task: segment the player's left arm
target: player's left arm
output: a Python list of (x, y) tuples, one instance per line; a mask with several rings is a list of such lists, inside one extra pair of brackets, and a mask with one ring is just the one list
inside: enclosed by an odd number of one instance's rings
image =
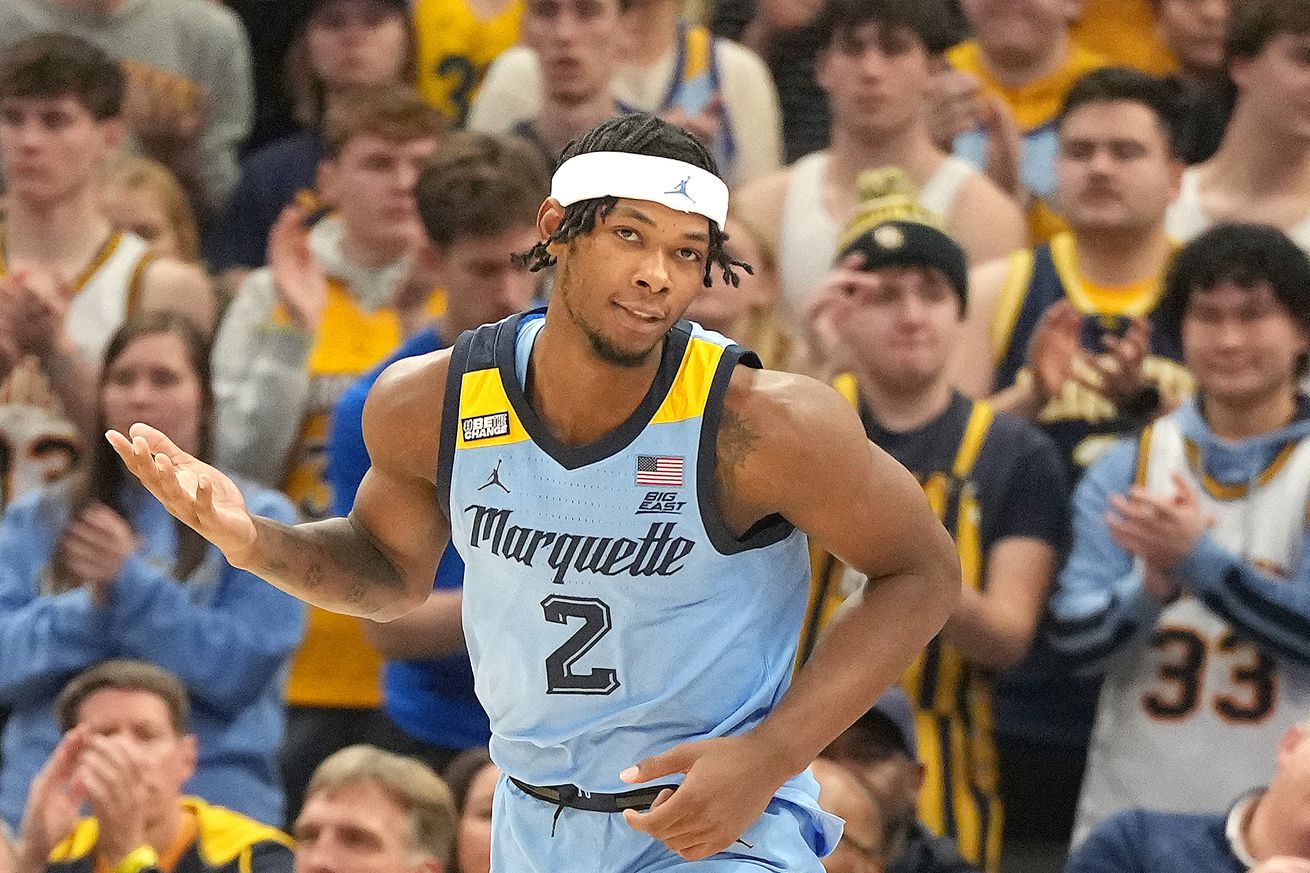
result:
[[(960, 596), (961, 582), (955, 546), (931, 510), (921, 488), (906, 470), (868, 441), (856, 413), (835, 391), (807, 377), (738, 368), (727, 396), (718, 442), (717, 476), (719, 506), (729, 524), (740, 532), (772, 513), (780, 514), (870, 580), (863, 593), (829, 623), (812, 656), (778, 706), (758, 727), (746, 735), (689, 743), (646, 760), (622, 775), (626, 782), (645, 782), (674, 773), (687, 774), (680, 789), (645, 813), (626, 812), (630, 825), (660, 839), (687, 860), (700, 860), (729, 847), (763, 811), (781, 784), (803, 769), (895, 681), (949, 618)], [(761, 628), (761, 633), (795, 633), (793, 628)]]
[(957, 551), (951, 538), (932, 511), (921, 487), (907, 470), (868, 440), (858, 416), (846, 401), (825, 385), (802, 377), (763, 372), (746, 376), (757, 385), (754, 395), (726, 411), (725, 422), (734, 416), (742, 429), (759, 429), (759, 450), (740, 462), (742, 486), (763, 502), (772, 490), (776, 510), (823, 548), (869, 578), (865, 588), (827, 626), (812, 655), (777, 708), (754, 733), (786, 763), (787, 776), (800, 771), (892, 685), (948, 620), (958, 603), (962, 587)]

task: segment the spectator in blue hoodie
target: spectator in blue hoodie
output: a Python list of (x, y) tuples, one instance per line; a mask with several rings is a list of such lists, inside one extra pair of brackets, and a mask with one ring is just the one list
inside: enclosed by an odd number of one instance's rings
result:
[(1106, 673), (1077, 815), (1076, 842), (1100, 821), (1121, 810), (1137, 807), (1174, 812), (1213, 813), (1224, 809), (1237, 794), (1266, 783), (1273, 769), (1267, 751), (1310, 710), (1310, 552), (1307, 540), (1307, 510), (1310, 505), (1310, 398), (1297, 392), (1310, 346), (1310, 260), (1280, 230), (1258, 225), (1221, 225), (1204, 234), (1180, 252), (1165, 282), (1162, 324), (1179, 335), (1185, 363), (1196, 379), (1198, 395), (1130, 440), (1117, 444), (1086, 474), (1075, 496), (1074, 546), (1052, 599), (1052, 644), (1084, 671)]
[[(54, 710), (57, 696), (68, 680), (88, 667), (116, 657), (147, 661), (179, 677), (192, 699), (192, 726), (201, 754), (186, 791), (269, 824), (281, 824), (283, 799), (273, 759), (283, 734), (283, 668), (304, 633), (303, 606), (293, 598), (230, 566), (218, 551), (175, 519), (124, 470), (116, 453), (100, 438), (82, 474), (28, 495), (11, 506), (0, 524), (0, 705), (13, 710), (3, 736), (3, 769), (0, 773), (0, 815), (15, 826), (21, 818), (29, 785), (60, 741)], [(213, 404), (209, 386), (207, 345), (194, 327), (180, 316), (156, 311), (130, 318), (108, 344), (98, 392), (100, 430), (125, 428), (140, 420), (181, 435), (190, 451), (208, 454)], [(296, 516), (285, 496), (245, 484), (252, 510), (291, 524)]]
[[(538, 276), (510, 259), (512, 254), (530, 249), (539, 238), (535, 222), (538, 207), (548, 194), (550, 169), (534, 147), (522, 140), (480, 133), (453, 134), (420, 178), (417, 188), (418, 207), (428, 236), (428, 250), (419, 257), (427, 264), (430, 282), (445, 291), (446, 312), (410, 338), (391, 358), (346, 390), (334, 410), (329, 437), (328, 474), (338, 514), (348, 515), (360, 483), (370, 464), (361, 429), (365, 397), (383, 369), (394, 362), (448, 347), (462, 332), (507, 317), (529, 306), (537, 292)], [(473, 693), (472, 669), (464, 645), (461, 618), (463, 564), (453, 547), (448, 547), (438, 568), (433, 594), (422, 608), (385, 625), (364, 621), (366, 634), (386, 659), (383, 684), (384, 712), (399, 730), (395, 751), (421, 758), (440, 771), (461, 750), (486, 744), (490, 736), (488, 719)]]

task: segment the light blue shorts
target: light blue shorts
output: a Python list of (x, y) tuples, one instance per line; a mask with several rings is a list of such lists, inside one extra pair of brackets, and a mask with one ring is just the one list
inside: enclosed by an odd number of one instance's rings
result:
[(492, 820), (491, 872), (496, 873), (643, 873), (658, 871), (704, 871), (708, 873), (759, 873), (763, 871), (787, 871), (791, 873), (823, 873), (819, 854), (830, 851), (840, 831), (840, 820), (777, 797), (731, 849), (697, 862), (688, 862), (649, 835), (633, 830), (621, 815), (562, 808), (527, 795), (502, 775), (495, 791)]

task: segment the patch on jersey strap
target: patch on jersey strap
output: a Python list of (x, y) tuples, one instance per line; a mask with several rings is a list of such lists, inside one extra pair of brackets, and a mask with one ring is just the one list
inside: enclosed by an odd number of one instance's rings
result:
[(684, 459), (680, 457), (640, 455), (636, 462), (636, 485), (652, 485), (679, 488), (684, 487)]
[(509, 415), (506, 411), (484, 415), (468, 417), (461, 419), (461, 429), (464, 442), (473, 442), (507, 435), (510, 430)]

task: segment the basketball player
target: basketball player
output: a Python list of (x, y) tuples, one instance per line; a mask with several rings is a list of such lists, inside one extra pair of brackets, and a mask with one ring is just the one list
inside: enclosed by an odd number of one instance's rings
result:
[(799, 311), (827, 277), (835, 259), (838, 236), (856, 213), (858, 176), (866, 171), (890, 165), (902, 169), (913, 183), (924, 206), (944, 218), (948, 232), (959, 241), (972, 262), (979, 263), (1011, 253), (1026, 241), (1020, 209), (978, 170), (938, 149), (929, 132), (927, 98), (949, 37), (949, 19), (944, 5), (936, 0), (829, 0), (817, 22), (824, 45), (817, 70), (818, 80), (828, 95), (832, 116), (830, 146), (744, 188), (738, 202), (742, 213), (760, 224), (778, 255), (784, 300)]
[(127, 136), (122, 116), (126, 81), (120, 66), (98, 49), (74, 36), (46, 33), (17, 42), (0, 58), (0, 161), (6, 186), (6, 214), (0, 228), (0, 505), (67, 472), (83, 446), (77, 429), (94, 426), (95, 368), (112, 333), (131, 311), (163, 308), (182, 312), (207, 331), (214, 317), (209, 283), (197, 268), (150, 255), (148, 243), (133, 234), (116, 232), (99, 208), (99, 174)]
[[(913, 705), (925, 780), (918, 814), (933, 832), (955, 838), (966, 859), (992, 872), (1000, 869), (1001, 801), (998, 792), (991, 698), (994, 673), (1021, 660), (1035, 633), (1062, 546), (1067, 495), (1059, 456), (1052, 441), (1029, 423), (959, 394), (950, 383), (948, 365), (966, 311), (967, 289), (964, 252), (907, 193), (903, 177), (886, 171), (865, 176), (860, 213), (841, 236), (840, 263), (819, 293), (818, 317), (830, 323), (838, 357), (848, 366), (832, 383), (858, 410), (869, 438), (917, 475), (935, 511), (955, 536), (966, 587), (958, 610), (900, 681)], [(805, 653), (810, 632), (840, 603), (843, 571), (839, 561), (819, 558), (801, 655)]]
[[(722, 250), (727, 191), (706, 148), (686, 131), (644, 114), (607, 121), (569, 146), (537, 219), (542, 242), (527, 255), (535, 266), (559, 265), (550, 307), (463, 334), (452, 351), (401, 361), (380, 378), (365, 409), (364, 433), (374, 465), (361, 484), (351, 517), (287, 528), (250, 515), (233, 483), (142, 424), (108, 437), (135, 474), (177, 514), (239, 563), (318, 606), (385, 621), (424, 603), (448, 536), (465, 559), (464, 626), (480, 699), (491, 717), (493, 756), (505, 774), (495, 794), (493, 870), (680, 870), (708, 858), (698, 869), (813, 871), (837, 837), (836, 821), (820, 811), (807, 764), (893, 681), (950, 615), (961, 590), (954, 548), (911, 476), (868, 442), (853, 411), (837, 393), (802, 377), (757, 370), (751, 353), (678, 318), (712, 271), (733, 269)], [(806, 532), (874, 581), (828, 631), (789, 689), (809, 577)]]
[(1222, 225), (1204, 233), (1180, 252), (1169, 276), (1163, 306), (1181, 339), (1185, 361), (1197, 380), (1198, 396), (1130, 440), (1118, 443), (1087, 473), (1075, 497), (1074, 546), (1051, 602), (1054, 644), (1084, 670), (1106, 673), (1079, 805), (1076, 840), (1099, 821), (1129, 806), (1176, 812), (1220, 812), (1240, 793), (1264, 784), (1273, 771), (1267, 750), (1310, 709), (1310, 554), (1305, 515), (1310, 499), (1310, 399), (1296, 391), (1310, 347), (1310, 260), (1281, 231), (1262, 225)]

